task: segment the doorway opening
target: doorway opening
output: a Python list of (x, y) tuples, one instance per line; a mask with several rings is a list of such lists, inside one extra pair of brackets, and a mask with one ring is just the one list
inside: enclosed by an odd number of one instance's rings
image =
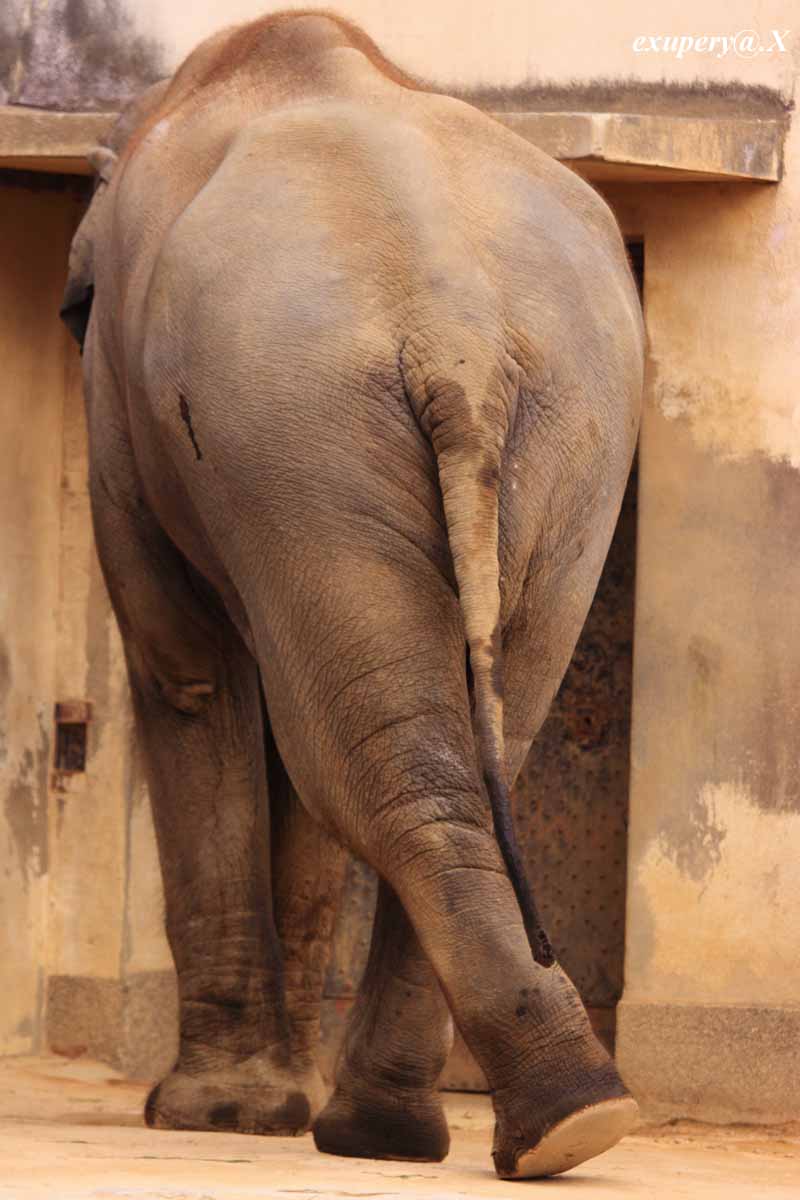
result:
[[(610, 549), (589, 614), (561, 686), (519, 778), (514, 797), (517, 827), (547, 927), (560, 962), (577, 986), (600, 1037), (613, 1050), (616, 1006), (623, 988), (629, 776), (638, 468), (635, 458)], [(640, 237), (625, 242), (641, 300), (644, 286), (644, 241)]]

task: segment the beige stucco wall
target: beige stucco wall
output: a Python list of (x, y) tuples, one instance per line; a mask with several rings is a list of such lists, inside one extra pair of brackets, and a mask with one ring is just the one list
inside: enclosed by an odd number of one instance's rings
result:
[(135, 1076), (147, 1076), (168, 1066), (174, 1047), (174, 992), (171, 960), (163, 926), (163, 898), (150, 809), (136, 742), (122, 647), (94, 547), (87, 486), (88, 452), (79, 357), (75, 345), (69, 344), (64, 378), (59, 586), (55, 680), (58, 699), (87, 699), (92, 706), (85, 773), (51, 775), (45, 1013), (43, 1041), (53, 1050), (101, 1057)]
[[(719, 82), (735, 80), (792, 90), (792, 54), (758, 54), (752, 60), (730, 53), (686, 55), (679, 59), (654, 53), (633, 53), (632, 46), (638, 35), (683, 34), (722, 35), (755, 28), (768, 37), (773, 27), (785, 32), (796, 27), (797, 9), (792, 0), (772, 0), (754, 7), (752, 0), (702, 0), (673, 0), (668, 4), (630, 0), (591, 5), (575, 0), (555, 6), (514, 0), (413, 0), (401, 5), (378, 0), (339, 0), (328, 7), (358, 22), (403, 68), (441, 84), (469, 87), (484, 85), (518, 87), (537, 79), (561, 83), (577, 80), (632, 78), (647, 81), (672, 80), (688, 82), (698, 77)], [(198, 0), (190, 6), (156, 0), (128, 0), (127, 7), (139, 32), (146, 32), (163, 47), (165, 64), (173, 67), (198, 40), (226, 24), (251, 19), (269, 10), (315, 7), (298, 0), (272, 5), (256, 0)]]
[(41, 313), (57, 303), (62, 277), (60, 258), (70, 237), (69, 215), (54, 194), (0, 186), (0, 360), (3, 364), (0, 391), (0, 651), (0, 935), (0, 1052), (20, 1053), (35, 1048), (44, 994), (48, 847), (48, 781), (55, 688), (56, 627), (60, 533), (60, 488), (61, 402), (67, 343), (56, 323), (41, 321)]
[[(94, 548), (87, 487), (88, 458), (80, 363), (76, 347), (69, 345), (64, 389), (61, 488), (61, 528), (57, 622), (56, 693), (59, 699), (87, 699), (92, 705), (85, 772), (74, 774), (52, 773), (50, 797), (50, 864), (48, 888), (46, 1031), (50, 1047), (72, 1053), (82, 1049), (114, 1059), (117, 1065), (132, 1066), (138, 1053), (126, 1028), (125, 990), (135, 972), (169, 970), (171, 961), (163, 929), (163, 906), (152, 822), (138, 758), (122, 647)], [(75, 1025), (72, 1009), (85, 1010), (85, 1017)]]
[(124, 827), (120, 819), (128, 786), (125, 778), (127, 707), (119, 676), (119, 645), (92, 544), (86, 474), (86, 440), (78, 356), (71, 346), (63, 400), (64, 432), (61, 454), (61, 533), (57, 622), (56, 694), (59, 700), (88, 699), (93, 709), (88, 732), (86, 772), (71, 774), (53, 771), (50, 838), (51, 851), (49, 901), (48, 974), (96, 974), (105, 979), (118, 975), (122, 950), (122, 925), (116, 918), (121, 911), (125, 860)]
[[(493, 86), (519, 90), (543, 82), (560, 85), (604, 81), (741, 83), (768, 87), (790, 96), (797, 50), (796, 7), (792, 0), (766, 0), (754, 7), (752, 0), (672, 0), (666, 6), (654, 0), (625, 0), (593, 5), (574, 0), (556, 6), (507, 0), (410, 0), (401, 5), (384, 0), (339, 0), (328, 7), (360, 23), (401, 66), (443, 88)], [(159, 0), (84, 0), (80, 7), (69, 0), (8, 0), (0, 12), (0, 103), (12, 102), (57, 108), (110, 108), (152, 79), (170, 72), (200, 39), (224, 26), (282, 8), (315, 7), (295, 0), (271, 4), (256, 0), (197, 0), (193, 4)], [(716, 44), (711, 52), (674, 54), (633, 51), (636, 38), (667, 35), (728, 36), (754, 29), (771, 45), (773, 28), (786, 35), (790, 53), (753, 53)]]
[[(800, 408), (800, 135), (796, 127), (787, 141), (786, 178), (780, 186), (695, 185), (608, 189), (624, 223), (645, 235), (650, 368), (641, 443), (626, 970), (620, 1053), (659, 1116), (685, 1114), (713, 1119), (797, 1117), (797, 1035), (800, 1028), (800, 805), (798, 680), (800, 676), (800, 553)], [(707, 1029), (683, 1063), (652, 1085), (655, 1059), (668, 1053), (669, 1037), (685, 1040), (690, 1013), (702, 1012)], [(756, 1048), (762, 1031), (779, 1010), (787, 1024), (769, 1046)]]
[[(800, 223), (800, 130), (794, 127), (787, 148), (788, 178), (779, 188), (718, 186), (699, 196), (697, 187), (652, 189), (646, 204), (636, 201), (647, 240), (648, 324), (651, 342), (651, 371), (642, 452), (650, 478), (640, 511), (638, 636), (652, 642), (637, 658), (637, 683), (642, 709), (635, 718), (634, 787), (651, 795), (652, 823), (640, 819), (633, 829), (645, 876), (637, 901), (653, 910), (653, 889), (670, 895), (653, 919), (650, 944), (630, 947), (631, 994), (668, 978), (678, 998), (800, 1002), (800, 801), (798, 680), (800, 676), (800, 555), (796, 539), (800, 513)], [(644, 711), (650, 692), (661, 697), (659, 714)], [(677, 800), (684, 829), (669, 823)], [(704, 922), (686, 918), (702, 902)]]
[[(71, 1054), (89, 1050), (133, 1068), (153, 1051), (150, 1030), (137, 1037), (126, 1018), (127, 995), (143, 973), (159, 974), (168, 1032), (172, 998), (168, 977), (171, 963), (163, 930), (161, 888), (149, 807), (137, 760), (122, 650), (94, 549), (87, 492), (87, 451), (79, 355), (57, 317), (69, 243), (80, 212), (80, 198), (69, 188), (43, 187), (19, 176), (14, 187), (0, 183), (0, 356), (4, 364), (0, 396), (0, 932), (0, 1053), (23, 1053), (48, 1046)], [(54, 770), (54, 703), (76, 700), (92, 704), (85, 773), (65, 773)]]

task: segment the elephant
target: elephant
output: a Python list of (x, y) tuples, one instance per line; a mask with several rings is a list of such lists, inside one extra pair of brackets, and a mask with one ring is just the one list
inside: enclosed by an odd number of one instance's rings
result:
[[(61, 316), (81, 344), (89, 442), (89, 487), (97, 550), (123, 642), (164, 880), (166, 927), (179, 981), (180, 1045), (176, 1066), (148, 1095), (145, 1118), (153, 1127), (312, 1135), (321, 1152), (432, 1162), (446, 1156), (450, 1139), (437, 1085), (456, 1024), (487, 1078), (495, 1111), (494, 1168), (505, 1179), (557, 1174), (613, 1146), (635, 1123), (638, 1111), (543, 932), (510, 817), (509, 791), (567, 667), (608, 551), (637, 439), (645, 345), (640, 305), (618, 226), (604, 200), (574, 173), (468, 103), (427, 89), (393, 65), (361, 30), (335, 15), (307, 11), (276, 13), (204, 40), (172, 75), (134, 100), (92, 158), (98, 178), (91, 202), (74, 238)], [(380, 883), (369, 957), (328, 1096), (315, 1060), (326, 956), (348, 851), (375, 868)]]

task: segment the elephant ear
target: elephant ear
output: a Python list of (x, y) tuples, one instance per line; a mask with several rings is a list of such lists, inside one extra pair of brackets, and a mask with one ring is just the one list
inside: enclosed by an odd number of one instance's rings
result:
[(82, 353), (90, 318), (94, 291), (95, 249), (95, 234), (99, 207), (117, 161), (117, 155), (107, 147), (96, 147), (87, 156), (96, 173), (95, 191), (89, 207), (75, 234), (70, 249), (68, 275), (60, 310), (61, 318), (79, 345)]
[(117, 156), (113, 150), (105, 146), (97, 146), (88, 152), (87, 159), (94, 170), (98, 182), (109, 183), (117, 162)]

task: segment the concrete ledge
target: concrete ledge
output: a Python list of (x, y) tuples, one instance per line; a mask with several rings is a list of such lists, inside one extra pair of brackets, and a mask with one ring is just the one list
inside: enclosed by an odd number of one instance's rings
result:
[[(694, 182), (728, 180), (777, 181), (781, 178), (782, 149), (787, 123), (779, 118), (697, 117), (604, 113), (544, 112), (497, 112), (496, 119), (589, 179)], [(116, 113), (64, 113), (0, 105), (0, 167), (82, 174), (91, 173), (85, 156), (116, 117)]]
[(0, 167), (29, 170), (39, 170), (71, 174), (91, 174), (91, 168), (86, 159), (87, 152), (94, 146), (116, 117), (116, 113), (66, 113), (11, 106), (0, 106)]
[(571, 166), (587, 178), (652, 181), (690, 181), (749, 180), (775, 182), (781, 178), (783, 142), (786, 126), (782, 120), (722, 117), (707, 118), (605, 113), (520, 112), (495, 114), (498, 120), (548, 153)]
[(640, 1103), (645, 1119), (661, 1122), (681, 1118), (717, 1123), (781, 1124), (800, 1118), (800, 1007), (685, 1006), (630, 1002), (622, 1000), (617, 1010), (616, 1060), (625, 1081)]

